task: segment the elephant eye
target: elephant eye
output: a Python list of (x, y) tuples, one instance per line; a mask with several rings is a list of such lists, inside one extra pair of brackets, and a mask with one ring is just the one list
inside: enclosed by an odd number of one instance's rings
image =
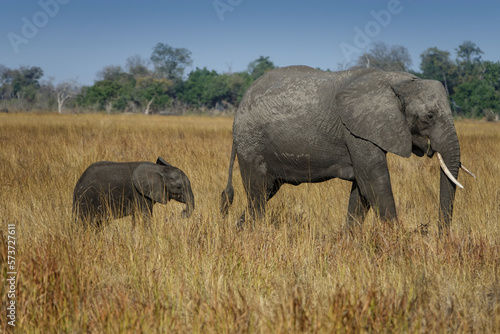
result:
[(432, 110), (428, 112), (427, 116), (429, 120), (433, 120), (434, 117), (436, 113), (436, 111)]

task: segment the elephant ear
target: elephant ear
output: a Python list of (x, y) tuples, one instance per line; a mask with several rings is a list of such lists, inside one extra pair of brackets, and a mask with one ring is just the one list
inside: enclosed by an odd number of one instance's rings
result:
[(156, 164), (157, 164), (169, 167), (174, 167), (171, 165), (165, 160), (160, 156), (157, 159)]
[(377, 71), (358, 78), (337, 95), (336, 99), (340, 117), (343, 123), (352, 134), (367, 140), (375, 144), (384, 150), (398, 155), (404, 157), (411, 157), (412, 141), (410, 130), (403, 112), (403, 104), (392, 87), (390, 74)]
[(154, 201), (164, 204), (167, 203), (168, 199), (167, 195), (165, 192), (165, 186), (163, 178), (158, 167), (152, 164), (140, 164), (134, 171), (132, 175), (133, 183), (138, 192), (149, 198)]

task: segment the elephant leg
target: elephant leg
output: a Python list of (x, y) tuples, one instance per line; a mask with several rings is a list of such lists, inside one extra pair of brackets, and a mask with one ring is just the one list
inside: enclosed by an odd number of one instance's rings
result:
[(367, 199), (371, 207), (373, 207), (380, 218), (384, 221), (390, 222), (397, 219), (397, 215), (388, 171), (382, 175), (378, 175), (378, 173), (370, 173), (367, 179), (358, 182), (363, 183), (361, 187), (361, 192)]
[(348, 208), (348, 212), (346, 222), (346, 226), (348, 230), (352, 230), (355, 225), (359, 225), (363, 222), (370, 207), (370, 205), (366, 197), (362, 195), (356, 181), (353, 181), (351, 191)]
[(265, 206), (268, 201), (276, 194), (282, 184), (277, 181), (257, 182), (254, 180), (250, 183), (246, 183), (245, 189), (247, 194), (248, 204), (247, 210), (245, 210), (240, 218), (237, 223), (238, 229), (242, 229), (248, 213), (250, 219), (261, 219), (265, 214)]
[(146, 224), (148, 227), (151, 223), (153, 212), (153, 203), (150, 199), (146, 198), (141, 198), (137, 200), (137, 207), (136, 205), (137, 210), (133, 210), (132, 221), (133, 230), (135, 227), (138, 216), (140, 214), (143, 220)]
[[(386, 158), (386, 153), (374, 144), (368, 141), (355, 137), (351, 135), (351, 140), (348, 144), (349, 151), (355, 175), (356, 183), (359, 188), (360, 195), (364, 196), (372, 208), (374, 208), (381, 219), (389, 222), (397, 219), (397, 217), (395, 205)], [(357, 199), (351, 197), (353, 201), (353, 211), (356, 207)]]

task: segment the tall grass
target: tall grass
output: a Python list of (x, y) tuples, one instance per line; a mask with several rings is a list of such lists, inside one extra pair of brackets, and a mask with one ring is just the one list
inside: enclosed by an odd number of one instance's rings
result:
[[(225, 187), (231, 144), (231, 118), (82, 115), (44, 115), (0, 114), (0, 230), (3, 242), (0, 247), (1, 295), (0, 327), (8, 330), (6, 314), (6, 242), (7, 224), (15, 224), (17, 235), (17, 315), (15, 331), (48, 333), (61, 332), (84, 333), (89, 332), (160, 333), (172, 331), (205, 333), (238, 332), (286, 333), (291, 332), (494, 332), (500, 330), (500, 283), (499, 279), (500, 239), (500, 124), (471, 122), (456, 123), (462, 151), (462, 162), (478, 175), (477, 179), (459, 176), (466, 189), (457, 191), (453, 224), (449, 237), (440, 239), (437, 234), (438, 180), (438, 162), (427, 158), (403, 159), (390, 154), (388, 158), (401, 228), (388, 230), (371, 212), (360, 231), (353, 236), (343, 232), (350, 184), (339, 180), (297, 186), (284, 186), (268, 204), (266, 218), (238, 233), (235, 223), (246, 204), (239, 174), (235, 167), (235, 201), (226, 220), (221, 217), (218, 210), (220, 192)], [(160, 155), (185, 172), (191, 180), (197, 208), (189, 220), (179, 217), (183, 205), (175, 202), (155, 205), (151, 227), (132, 229), (130, 217), (113, 221), (100, 232), (75, 226), (71, 219), (72, 192), (78, 178), (88, 165), (99, 160), (125, 161), (154, 160)]]

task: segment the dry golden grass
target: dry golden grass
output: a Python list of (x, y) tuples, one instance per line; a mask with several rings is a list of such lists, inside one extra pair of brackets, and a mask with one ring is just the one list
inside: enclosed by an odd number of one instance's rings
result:
[[(437, 236), (438, 162), (424, 158), (405, 159), (390, 155), (389, 162), (402, 229), (389, 230), (370, 213), (361, 231), (352, 237), (343, 232), (350, 183), (338, 180), (296, 187), (284, 186), (268, 205), (267, 218), (238, 233), (234, 225), (246, 203), (237, 166), (235, 170), (235, 202), (226, 221), (218, 213), (220, 191), (225, 187), (230, 152), (232, 118), (81, 115), (49, 115), (1, 114), (0, 119), (0, 229), (3, 244), (0, 248), (1, 296), (0, 327), (6, 329), (7, 224), (15, 224), (17, 233), (16, 332), (77, 333), (251, 332), (277, 333), (300, 332), (494, 332), (500, 330), (500, 283), (498, 273), (500, 254), (500, 123), (458, 122), (457, 128), (462, 150), (462, 161), (479, 177), (475, 180), (461, 174), (459, 178), (466, 188), (457, 192), (451, 236), (441, 239)], [(196, 212), (187, 220), (180, 218), (181, 204), (172, 201), (166, 205), (156, 204), (152, 227), (132, 230), (130, 218), (116, 220), (99, 233), (73, 225), (71, 219), (72, 190), (78, 178), (88, 165), (99, 160), (129, 161), (140, 160), (155, 161), (158, 155), (185, 171), (192, 183), (196, 201)], [(414, 232), (429, 223), (429, 235)]]

